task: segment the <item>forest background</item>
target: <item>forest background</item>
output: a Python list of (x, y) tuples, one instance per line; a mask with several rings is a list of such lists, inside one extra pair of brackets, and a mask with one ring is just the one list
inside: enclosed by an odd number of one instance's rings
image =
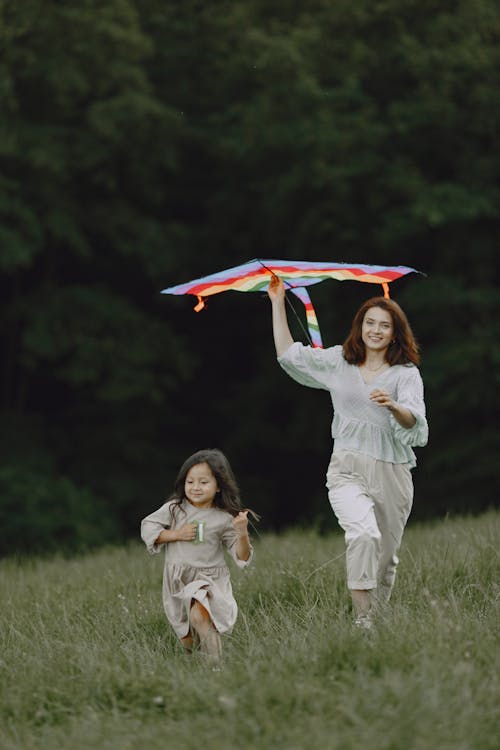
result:
[[(0, 295), (1, 315), (0, 554), (80, 548), (136, 536), (140, 518), (164, 502), (183, 458), (201, 447), (220, 447), (229, 455), (246, 503), (263, 514), (262, 529), (301, 524), (333, 529), (323, 481), (331, 447), (329, 394), (299, 387), (279, 369), (272, 344), (269, 303), (264, 295), (228, 293), (211, 299), (207, 310), (196, 316), (191, 298), (161, 296), (161, 289), (257, 257), (413, 266), (425, 273), (393, 283), (391, 293), (407, 312), (420, 343), (430, 429), (429, 447), (418, 450), (414, 519), (481, 511), (497, 503), (500, 318), (497, 239), (500, 225), (500, 5), (493, 0), (305, 0), (182, 2), (167, 0), (0, 0)], [(381, 288), (332, 280), (310, 290), (326, 346), (343, 342), (356, 308)], [(293, 317), (294, 335), (305, 340)]]

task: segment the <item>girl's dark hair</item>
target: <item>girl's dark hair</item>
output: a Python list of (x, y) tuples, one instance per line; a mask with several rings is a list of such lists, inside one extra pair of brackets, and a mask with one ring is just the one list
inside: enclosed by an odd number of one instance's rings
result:
[[(241, 502), (239, 488), (228, 460), (224, 454), (219, 449), (204, 449), (198, 451), (189, 457), (182, 465), (174, 484), (174, 490), (169, 500), (173, 501), (179, 508), (185, 497), (185, 483), (188, 472), (193, 466), (203, 463), (208, 464), (217, 482), (219, 490), (216, 494), (214, 500), (214, 505), (236, 517), (241, 510), (248, 510), (257, 521), (260, 517), (251, 510), (243, 508)], [(176, 508), (174, 506), (173, 510), (175, 515)]]
[(347, 362), (358, 365), (363, 364), (366, 358), (365, 346), (362, 340), (362, 326), (365, 315), (370, 308), (378, 307), (386, 311), (391, 315), (393, 326), (393, 339), (386, 353), (386, 361), (391, 365), (412, 363), (417, 366), (420, 361), (419, 348), (405, 314), (399, 305), (392, 300), (382, 297), (374, 297), (366, 301), (357, 312), (353, 320), (350, 333), (343, 346), (343, 355)]

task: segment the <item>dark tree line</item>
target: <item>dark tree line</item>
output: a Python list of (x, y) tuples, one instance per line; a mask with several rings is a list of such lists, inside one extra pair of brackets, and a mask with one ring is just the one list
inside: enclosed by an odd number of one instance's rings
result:
[[(427, 278), (409, 277), (394, 284), (391, 295), (405, 307), (421, 344), (431, 435), (429, 446), (417, 454), (415, 518), (482, 510), (495, 503), (500, 318), (498, 284), (500, 81), (500, 7), (492, 0), (348, 0), (258, 1), (84, 0), (0, 0), (2, 106), (0, 110), (1, 434), (0, 492), (1, 552), (86, 546), (136, 535), (137, 520), (167, 495), (180, 462), (195, 449), (217, 445), (227, 452), (239, 478), (245, 501), (264, 515), (264, 528), (311, 522), (331, 528), (323, 477), (330, 450), (328, 395), (298, 387), (283, 374), (274, 360), (268, 301), (258, 296), (229, 293), (212, 299), (206, 312), (194, 315), (192, 299), (161, 297), (160, 289), (256, 257), (406, 264), (426, 272)], [(330, 282), (311, 289), (326, 345), (342, 342), (358, 304), (378, 290), (362, 284)]]

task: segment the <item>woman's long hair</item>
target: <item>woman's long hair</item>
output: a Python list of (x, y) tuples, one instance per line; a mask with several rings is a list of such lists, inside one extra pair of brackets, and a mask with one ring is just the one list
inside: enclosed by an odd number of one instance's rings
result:
[[(185, 483), (188, 472), (193, 466), (203, 463), (208, 464), (216, 480), (219, 490), (214, 497), (214, 505), (236, 517), (241, 510), (248, 510), (255, 520), (259, 520), (259, 516), (253, 511), (242, 507), (239, 488), (228, 460), (224, 454), (219, 449), (204, 449), (198, 451), (189, 457), (182, 465), (174, 484), (174, 490), (169, 500), (174, 501), (175, 505), (180, 508), (181, 504), (186, 497), (185, 492)], [(177, 508), (173, 506), (174, 516)]]
[(362, 326), (365, 315), (370, 308), (378, 307), (390, 313), (393, 325), (393, 340), (386, 351), (386, 361), (391, 365), (412, 363), (417, 366), (420, 361), (419, 348), (405, 314), (399, 305), (392, 300), (382, 297), (375, 297), (366, 301), (357, 312), (353, 320), (350, 333), (343, 346), (344, 359), (351, 364), (362, 365), (366, 358), (366, 349), (362, 339)]

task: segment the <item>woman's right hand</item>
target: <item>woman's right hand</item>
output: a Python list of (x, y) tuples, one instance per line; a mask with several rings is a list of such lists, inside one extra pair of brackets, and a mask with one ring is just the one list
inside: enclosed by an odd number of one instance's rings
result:
[(282, 279), (277, 276), (273, 274), (268, 288), (268, 295), (272, 302), (277, 301), (284, 301), (285, 297), (285, 290), (284, 285)]
[(197, 526), (192, 523), (187, 523), (176, 530), (176, 541), (192, 541), (195, 539)]
[(284, 284), (281, 278), (273, 274), (268, 289), (268, 295), (272, 303), (273, 334), (276, 351), (278, 357), (282, 356), (293, 343), (293, 339), (290, 332), (286, 315), (285, 298), (285, 291)]

